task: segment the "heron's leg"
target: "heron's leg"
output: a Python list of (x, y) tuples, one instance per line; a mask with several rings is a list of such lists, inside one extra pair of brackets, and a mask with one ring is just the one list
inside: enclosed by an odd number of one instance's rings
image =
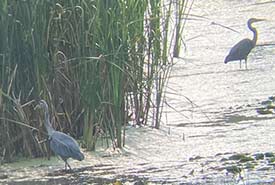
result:
[(71, 167), (67, 161), (68, 160), (64, 160), (65, 162), (65, 170), (67, 170), (67, 165), (69, 169), (70, 170), (72, 171)]
[(245, 66), (247, 70), (247, 57), (245, 60)]
[(65, 172), (67, 170), (68, 162), (67, 164), (67, 159), (62, 157), (61, 158), (65, 163)]
[(67, 169), (67, 164), (65, 160), (65, 172)]
[(70, 171), (72, 171), (71, 167), (67, 161), (67, 166), (69, 167)]
[(240, 70), (241, 68), (241, 59), (240, 61)]

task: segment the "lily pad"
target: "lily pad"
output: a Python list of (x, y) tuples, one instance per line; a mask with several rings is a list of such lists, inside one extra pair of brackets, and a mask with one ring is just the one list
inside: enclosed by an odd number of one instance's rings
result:
[(263, 155), (265, 155), (265, 157), (274, 157), (275, 156), (273, 152), (267, 152)]
[(244, 166), (245, 169), (254, 169), (256, 165), (252, 163), (246, 163)]
[(250, 156), (245, 156), (243, 157), (238, 161), (242, 163), (250, 161), (254, 161), (254, 158)]
[(229, 160), (239, 160), (247, 156), (246, 154), (235, 154), (231, 156), (230, 155)]
[(254, 156), (256, 160), (263, 160), (265, 155), (262, 153), (257, 153), (252, 156)]
[(269, 164), (270, 163), (275, 163), (275, 157), (272, 157), (267, 160)]
[(249, 156), (246, 154), (236, 154), (231, 156), (230, 155), (229, 160), (237, 160), (241, 163), (247, 162), (250, 161), (254, 161), (254, 158), (250, 156)]

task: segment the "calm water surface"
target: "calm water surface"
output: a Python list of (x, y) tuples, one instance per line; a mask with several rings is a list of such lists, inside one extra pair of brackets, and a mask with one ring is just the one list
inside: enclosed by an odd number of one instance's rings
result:
[[(204, 17), (187, 22), (185, 35), (186, 45), (186, 49), (183, 55), (185, 60), (178, 60), (171, 77), (168, 90), (167, 101), (174, 109), (167, 108), (167, 125), (173, 128), (173, 132), (178, 135), (181, 131), (185, 136), (185, 143), (187, 146), (181, 149), (188, 155), (213, 156), (219, 153), (253, 153), (269, 151), (275, 151), (275, 120), (270, 116), (262, 116), (258, 115), (255, 109), (259, 107), (259, 103), (275, 93), (275, 88), (274, 84), (275, 72), (274, 66), (275, 58), (275, 49), (274, 45), (275, 41), (275, 3), (262, 3), (266, 1), (210, 1), (204, 0), (195, 3), (192, 13)], [(240, 40), (247, 37), (252, 38), (252, 34), (248, 29), (246, 25), (247, 20), (252, 17), (259, 18), (264, 18), (268, 21), (255, 23), (254, 25), (257, 29), (259, 34), (258, 41), (258, 45), (250, 54), (248, 60), (248, 70), (240, 69), (237, 61), (225, 65), (223, 62), (231, 47)], [(268, 172), (251, 175), (250, 179), (264, 179)], [(239, 34), (223, 27), (227, 26), (239, 32)], [(271, 171), (273, 178), (275, 172)]]
[[(203, 146), (201, 152), (212, 155), (218, 152), (227, 152), (231, 151), (240, 152), (244, 151), (249, 152), (260, 150), (275, 150), (275, 140), (273, 141), (275, 125), (275, 120), (271, 119), (260, 119), (255, 109), (260, 102), (275, 94), (275, 85), (274, 81), (275, 75), (274, 67), (275, 57), (275, 46), (270, 44), (275, 44), (275, 3), (261, 3), (262, 1), (208, 1), (204, 0), (196, 3), (192, 13), (196, 15), (200, 15), (206, 19), (192, 20), (187, 23), (185, 40), (187, 47), (184, 54), (185, 60), (179, 60), (172, 73), (168, 90), (167, 102), (178, 111), (168, 109), (167, 120), (167, 125), (171, 126), (181, 126), (177, 129), (185, 133), (186, 137), (203, 136), (204, 145), (211, 147), (211, 151)], [(246, 37), (252, 38), (252, 33), (247, 29), (246, 22), (251, 17), (267, 19), (269, 21), (254, 23), (259, 33), (258, 44), (250, 54), (248, 60), (248, 70), (240, 69), (238, 61), (226, 64), (223, 63), (225, 57), (228, 53), (231, 47), (240, 40)], [(212, 22), (229, 27), (241, 33), (237, 33), (213, 23)], [(208, 138), (210, 142), (206, 142)], [(211, 145), (215, 146), (213, 149)]]

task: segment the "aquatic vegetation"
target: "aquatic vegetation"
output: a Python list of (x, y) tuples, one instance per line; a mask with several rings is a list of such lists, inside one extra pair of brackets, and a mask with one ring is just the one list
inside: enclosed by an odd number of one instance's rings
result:
[(227, 159), (232, 160), (236, 160), (240, 161), (247, 158), (247, 154), (235, 154), (231, 156)]
[(242, 163), (250, 161), (254, 161), (254, 158), (250, 156), (245, 156), (243, 157), (238, 161)]
[(261, 107), (256, 108), (257, 113), (261, 115), (263, 115), (274, 114), (275, 106), (275, 100), (274, 96), (270, 96), (269, 98), (268, 96), (268, 99), (261, 102), (260, 103)]
[(257, 113), (263, 115), (268, 114), (272, 114), (273, 112), (273, 110), (268, 109), (270, 108), (264, 107), (266, 108), (258, 108), (256, 109)]
[[(173, 57), (178, 55), (181, 43), (181, 35), (190, 7), (187, 1), (180, 1), (175, 4), (171, 1), (119, 1), (84, 0), (68, 1), (55, 0), (49, 1), (28, 1), (2, 0), (0, 4), (0, 36), (0, 74), (1, 78), (0, 87), (0, 158), (8, 162), (20, 153), (24, 156), (41, 156), (46, 154), (50, 157), (49, 149), (46, 144), (38, 145), (32, 137), (31, 129), (39, 129), (39, 138), (44, 138), (42, 123), (42, 117), (33, 109), (37, 100), (42, 98), (48, 101), (53, 124), (56, 129), (68, 133), (76, 139), (81, 138), (83, 145), (89, 150), (94, 150), (99, 137), (104, 138), (107, 146), (122, 147), (125, 142), (125, 126), (130, 123), (136, 125), (145, 125), (149, 123), (155, 128), (159, 128), (161, 119), (163, 98), (167, 81), (173, 62)], [(63, 102), (58, 101), (61, 97)]]
[(270, 164), (275, 162), (275, 157), (272, 157), (268, 159), (268, 163)]
[(240, 178), (243, 178), (241, 174), (241, 173), (244, 169), (249, 171), (246, 172), (246, 173), (252, 170), (261, 171), (271, 170), (271, 168), (267, 165), (274, 165), (275, 159), (274, 154), (271, 152), (267, 152), (265, 153), (261, 153), (249, 154), (239, 153), (233, 154), (227, 157), (223, 157), (220, 161), (223, 165), (224, 167), (221, 168), (221, 170), (226, 170), (227, 173), (230, 173), (234, 175), (239, 175)]
[(233, 173), (234, 175), (239, 174), (241, 173), (242, 169), (239, 167), (235, 165), (226, 167), (225, 168), (228, 173)]
[(254, 169), (256, 165), (257, 164), (251, 163), (245, 163), (244, 168), (247, 169)]
[(275, 157), (275, 154), (272, 152), (268, 152), (264, 153), (264, 156), (268, 158), (271, 157)]
[(265, 156), (263, 153), (258, 153), (253, 155), (255, 158), (255, 160), (263, 160)]

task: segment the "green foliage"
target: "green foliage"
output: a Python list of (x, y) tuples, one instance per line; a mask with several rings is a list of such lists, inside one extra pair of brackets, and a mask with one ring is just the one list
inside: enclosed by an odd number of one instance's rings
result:
[[(125, 125), (131, 121), (135, 124), (147, 124), (152, 116), (152, 125), (157, 128), (160, 126), (164, 89), (173, 61), (172, 53), (174, 50), (171, 46), (176, 44), (178, 50), (180, 43), (180, 35), (178, 35), (182, 30), (182, 18), (187, 1), (184, 1), (176, 6), (177, 12), (180, 18), (177, 22), (177, 37), (172, 37), (174, 24), (171, 20), (174, 8), (172, 2), (152, 1), (110, 0), (26, 0), (1, 0), (0, 5), (0, 73), (1, 77), (0, 86), (1, 93), (0, 98), (0, 152), (6, 159), (20, 153), (27, 156), (37, 156), (49, 151), (47, 145), (39, 146), (31, 136), (29, 128), (33, 127), (43, 130), (43, 116), (33, 109), (36, 100), (42, 98), (48, 102), (51, 112), (53, 126), (57, 129), (70, 134), (77, 138), (83, 136), (84, 144), (90, 150), (95, 149), (96, 140), (100, 136), (112, 141), (114, 147), (122, 147)], [(47, 137), (40, 132), (39, 138)], [(63, 103), (58, 103), (61, 96)], [(23, 124), (17, 124), (19, 120)]]
[(265, 115), (274, 114), (275, 104), (275, 100), (274, 96), (270, 96), (270, 97), (267, 98), (269, 99), (260, 102), (260, 106), (256, 108), (257, 113), (260, 115)]

